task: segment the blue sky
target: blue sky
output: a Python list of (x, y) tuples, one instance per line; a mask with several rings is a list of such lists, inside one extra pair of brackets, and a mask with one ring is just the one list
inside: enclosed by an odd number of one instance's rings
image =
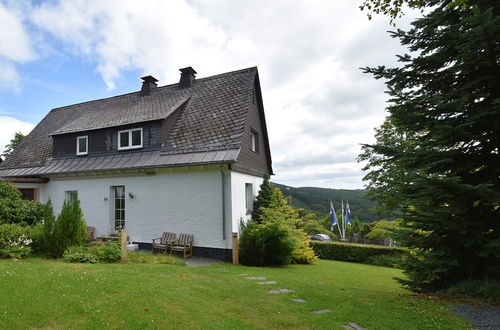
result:
[[(360, 144), (373, 142), (373, 129), (382, 123), (385, 113), (384, 84), (361, 72), (360, 67), (379, 65), (395, 65), (395, 54), (403, 52), (397, 41), (390, 38), (385, 31), (391, 29), (387, 17), (377, 17), (370, 22), (358, 8), (361, 1), (345, 0), (331, 1), (309, 0), (280, 1), (182, 0), (148, 0), (142, 1), (118, 0), (26, 1), (0, 0), (0, 145), (0, 152), (17, 130), (27, 134), (52, 108), (135, 91), (140, 88), (140, 77), (151, 74), (160, 80), (159, 85), (177, 83), (180, 68), (192, 65), (201, 77), (258, 65), (260, 75), (275, 173), (274, 181), (293, 186), (313, 186), (353, 189), (363, 187), (361, 165), (354, 160), (360, 151)], [(397, 24), (407, 26), (410, 18), (406, 17)]]

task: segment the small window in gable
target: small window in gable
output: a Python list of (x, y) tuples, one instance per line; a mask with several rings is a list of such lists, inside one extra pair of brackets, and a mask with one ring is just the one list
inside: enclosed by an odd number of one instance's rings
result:
[(118, 132), (118, 150), (123, 150), (141, 148), (143, 147), (143, 131), (141, 127), (136, 129), (124, 130)]
[(77, 149), (76, 154), (79, 155), (87, 155), (88, 153), (88, 136), (81, 136), (77, 137)]
[(259, 153), (259, 136), (257, 132), (255, 130), (251, 129), (250, 135), (250, 139), (251, 149), (253, 152)]

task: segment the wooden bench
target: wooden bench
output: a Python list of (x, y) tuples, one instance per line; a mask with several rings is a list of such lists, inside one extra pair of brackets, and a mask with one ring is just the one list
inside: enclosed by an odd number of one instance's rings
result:
[(152, 242), (152, 252), (155, 253), (155, 251), (162, 252), (166, 253), (169, 252), (172, 242), (176, 240), (176, 234), (174, 233), (168, 232), (164, 232), (162, 236), (163, 237), (153, 239)]
[(185, 259), (192, 256), (192, 252), (193, 236), (192, 234), (181, 233), (178, 239), (172, 242), (171, 246), (170, 247), (170, 252), (178, 252), (182, 253), (184, 259)]

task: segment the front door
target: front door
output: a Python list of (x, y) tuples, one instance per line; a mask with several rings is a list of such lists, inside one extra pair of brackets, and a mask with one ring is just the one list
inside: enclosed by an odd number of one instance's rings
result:
[(113, 186), (114, 206), (114, 230), (125, 229), (125, 186)]

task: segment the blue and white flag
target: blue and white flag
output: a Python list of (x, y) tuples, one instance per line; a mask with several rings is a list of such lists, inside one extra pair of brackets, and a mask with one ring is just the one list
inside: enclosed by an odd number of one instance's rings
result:
[(348, 202), (347, 201), (346, 210), (346, 221), (348, 225), (352, 225), (351, 221), (352, 219), (352, 217), (350, 209)]
[(331, 200), (330, 213), (330, 217), (331, 225), (332, 227), (338, 224), (337, 218), (335, 212), (332, 201)]

